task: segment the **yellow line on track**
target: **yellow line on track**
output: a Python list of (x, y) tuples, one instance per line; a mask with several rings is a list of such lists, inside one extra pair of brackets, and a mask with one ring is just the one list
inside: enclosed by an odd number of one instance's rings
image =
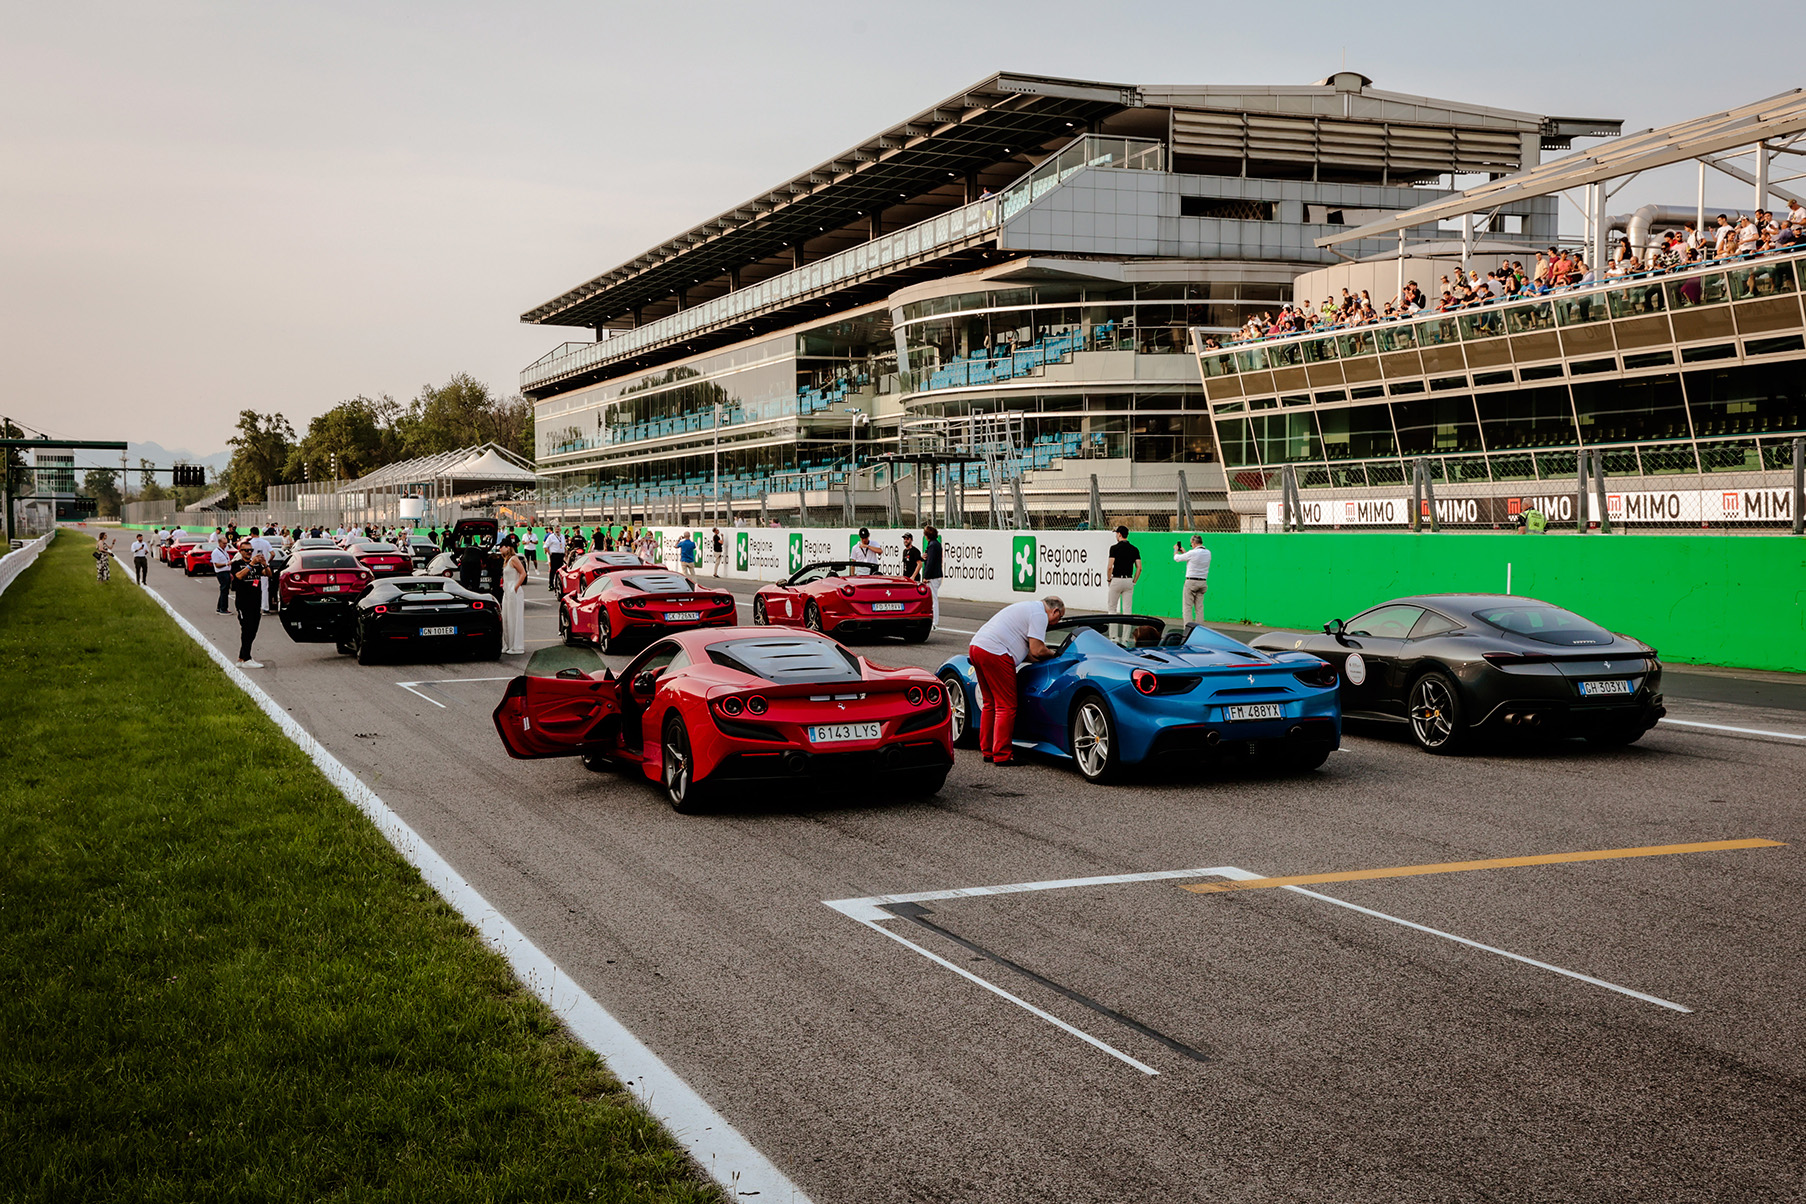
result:
[(1537, 855), (1252, 879), (1248, 880), (1184, 885), (1181, 889), (1197, 893), (1220, 893), (1257, 889), (1448, 873), (1491, 869), (1703, 852), (1776, 847), (1784, 847), (1784, 842), (1753, 838), (1743, 839)]

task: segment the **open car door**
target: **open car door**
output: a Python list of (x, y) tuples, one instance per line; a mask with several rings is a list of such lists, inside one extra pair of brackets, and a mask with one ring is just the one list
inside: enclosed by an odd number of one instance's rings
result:
[(493, 715), (496, 730), (511, 756), (520, 759), (614, 753), (617, 749), (621, 710), (618, 683), (593, 651), (551, 647), (535, 654), (524, 673), (510, 681)]

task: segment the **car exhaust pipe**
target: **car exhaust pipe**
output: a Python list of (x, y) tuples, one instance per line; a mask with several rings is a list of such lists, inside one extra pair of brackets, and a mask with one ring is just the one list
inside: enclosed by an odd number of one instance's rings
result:
[(1503, 716), (1503, 722), (1508, 725), (1516, 725), (1520, 722), (1520, 717), (1516, 712), (1508, 713)]
[(1523, 723), (1529, 726), (1540, 726), (1542, 719), (1541, 713), (1531, 713), (1523, 717)]
[(1221, 733), (1215, 730), (1212, 730), (1207, 733), (1205, 740), (1208, 747), (1216, 747), (1221, 741)]
[(1302, 725), (1293, 725), (1287, 732), (1288, 737), (1294, 739), (1300, 738), (1305, 734)]
[(799, 775), (806, 771), (807, 763), (806, 757), (801, 752), (790, 752), (784, 759), (784, 767), (787, 772), (793, 775)]

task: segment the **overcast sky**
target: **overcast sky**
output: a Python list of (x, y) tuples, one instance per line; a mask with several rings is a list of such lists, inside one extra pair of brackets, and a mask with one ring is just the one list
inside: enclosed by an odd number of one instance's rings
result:
[[(1794, 87), (1799, 57), (1726, 36), (1698, 6), (1515, 3), (1508, 6), (1104, 3), (703, 4), (605, 3), (32, 3), (4, 0), (0, 64), (0, 413), (66, 437), (141, 439), (205, 454), (222, 448), (240, 408), (281, 411), (301, 430), (308, 419), (358, 392), (406, 397), (461, 370), (512, 394), (520, 369), (568, 335), (517, 323), (520, 312), (1001, 69), (1141, 83), (1310, 83), (1346, 63), (1388, 89), (1556, 114), (1623, 117), (1628, 131), (1713, 111)], [(1650, 200), (1692, 203), (1692, 173), (1637, 182), (1612, 202), (1614, 213)], [(1713, 205), (1748, 204), (1748, 188), (1714, 181)]]

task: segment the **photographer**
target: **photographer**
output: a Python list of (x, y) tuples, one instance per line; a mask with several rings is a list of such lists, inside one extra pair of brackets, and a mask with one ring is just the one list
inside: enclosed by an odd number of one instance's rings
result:
[(243, 669), (262, 668), (261, 664), (252, 658), (252, 646), (259, 628), (262, 611), (262, 600), (268, 577), (267, 562), (263, 553), (253, 549), (248, 539), (239, 547), (242, 558), (232, 573), (236, 610), (241, 632), (241, 642), (237, 660), (238, 666)]

